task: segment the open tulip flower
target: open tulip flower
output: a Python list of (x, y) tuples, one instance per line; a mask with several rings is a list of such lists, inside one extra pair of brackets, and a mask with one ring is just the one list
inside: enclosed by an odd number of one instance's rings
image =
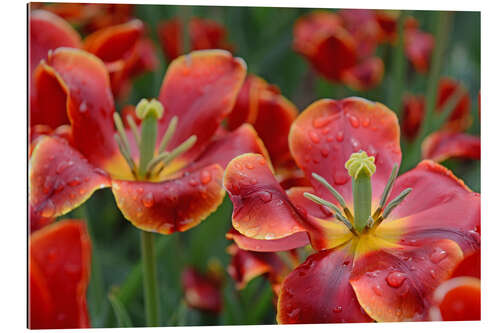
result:
[(130, 84), (130, 79), (134, 76), (147, 71), (152, 71), (157, 65), (157, 61), (151, 41), (144, 36), (145, 29), (144, 25), (140, 20), (134, 19), (124, 23), (103, 28), (96, 31), (86, 37), (83, 41), (77, 31), (63, 19), (52, 13), (44, 10), (32, 10), (29, 16), (29, 40), (30, 50), (29, 69), (31, 78), (30, 91), (30, 126), (41, 125), (54, 129), (60, 125), (69, 123), (68, 119), (62, 114), (53, 114), (52, 116), (41, 114), (39, 110), (44, 107), (37, 104), (48, 102), (44, 95), (45, 85), (40, 86), (41, 92), (35, 90), (33, 77), (34, 71), (39, 64), (41, 60), (46, 60), (50, 50), (54, 50), (60, 47), (82, 48), (100, 58), (106, 65), (111, 77), (111, 83), (115, 96), (124, 96), (127, 92), (127, 88)]
[(45, 98), (51, 100), (41, 112), (49, 118), (57, 113), (67, 116), (71, 125), (70, 141), (46, 135), (39, 139), (30, 159), (30, 202), (34, 215), (49, 218), (63, 215), (84, 202), (96, 189), (111, 186), (118, 206), (126, 218), (140, 229), (166, 234), (191, 229), (219, 206), (224, 196), (222, 185), (223, 168), (233, 157), (246, 152), (267, 153), (252, 127), (246, 123), (230, 133), (218, 130), (222, 121), (232, 108), (245, 76), (246, 67), (244, 62), (225, 51), (197, 51), (177, 59), (169, 66), (160, 91), (159, 101), (141, 101), (135, 111), (142, 121), (139, 127), (128, 117), (130, 128), (125, 129), (120, 116), (115, 113), (108, 74), (105, 65), (97, 57), (77, 49), (61, 48), (54, 51), (35, 71), (34, 84), (37, 89), (45, 82)]
[(190, 49), (194, 50), (217, 49), (221, 49), (233, 51), (234, 47), (227, 41), (227, 32), (225, 27), (213, 20), (197, 18), (190, 18), (188, 26), (188, 32), (184, 31), (181, 19), (174, 18), (170, 20), (162, 22), (158, 25), (158, 33), (165, 55), (171, 60), (176, 58), (183, 53), (183, 37), (185, 33), (189, 33), (189, 37)]
[(382, 104), (353, 97), (337, 101), (325, 99), (313, 103), (293, 122), (289, 137), (289, 145), (292, 156), (311, 183), (312, 187), (295, 187), (285, 191), (280, 187), (265, 158), (258, 154), (244, 154), (235, 158), (228, 164), (224, 176), (224, 184), (234, 205), (232, 222), (234, 227), (241, 235), (239, 241), (247, 250), (262, 251), (283, 251), (310, 243), (316, 252), (289, 274), (281, 286), (277, 308), (277, 322), (282, 323), (314, 323), (425, 320), (435, 288), (451, 276), (455, 267), (466, 257), (478, 250), (480, 245), (480, 195), (471, 191), (465, 184), (444, 167), (429, 160), (422, 161), (413, 170), (396, 177), (401, 158), (399, 125), (396, 115)]
[(384, 72), (384, 65), (381, 59), (373, 55), (376, 44), (378, 30), (373, 32), (369, 26), (365, 29), (354, 29), (360, 25), (353, 22), (357, 15), (344, 14), (345, 19), (335, 13), (323, 11), (317, 11), (300, 18), (295, 22), (293, 47), (309, 61), (319, 74), (331, 81), (344, 83), (356, 90), (364, 90), (372, 88), (380, 83)]
[(29, 241), (29, 328), (34, 329), (89, 328), (89, 318), (86, 300), (86, 292), (90, 277), (91, 248), (89, 236), (86, 230), (85, 221), (73, 220), (64, 220), (46, 227), (31, 234)]
[(187, 304), (192, 308), (213, 313), (220, 313), (223, 305), (222, 298), (222, 278), (216, 274), (211, 274), (212, 272), (208, 272), (203, 274), (194, 268), (188, 267), (183, 271), (181, 280), (184, 291), (184, 297)]

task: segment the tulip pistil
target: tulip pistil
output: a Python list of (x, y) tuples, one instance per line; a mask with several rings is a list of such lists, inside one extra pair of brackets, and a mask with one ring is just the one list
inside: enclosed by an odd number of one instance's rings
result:
[(132, 131), (134, 138), (139, 149), (139, 160), (137, 165), (132, 156), (129, 142), (120, 116), (116, 112), (114, 115), (114, 121), (117, 132), (115, 139), (117, 142), (121, 153), (125, 159), (135, 179), (140, 180), (147, 180), (157, 176), (162, 172), (167, 165), (180, 155), (186, 152), (196, 143), (197, 138), (194, 134), (188, 138), (175, 148), (170, 151), (165, 151), (174, 134), (177, 126), (178, 120), (177, 115), (172, 118), (163, 136), (157, 151), (155, 155), (158, 126), (158, 120), (163, 116), (164, 110), (162, 105), (158, 100), (154, 99), (150, 101), (143, 99), (136, 105), (136, 116), (142, 120), (140, 131), (131, 115), (127, 117), (127, 121)]
[(335, 204), (310, 193), (303, 193), (306, 198), (331, 210), (336, 219), (341, 222), (356, 236), (369, 230), (378, 227), (383, 220), (387, 218), (394, 209), (408, 196), (412, 189), (408, 187), (387, 204), (387, 201), (392, 189), (398, 170), (399, 166), (395, 164), (392, 171), (381, 198), (377, 209), (372, 214), (372, 194), (371, 177), (376, 172), (375, 159), (373, 156), (368, 156), (365, 151), (360, 151), (351, 155), (345, 166), (352, 179), (353, 201), (354, 214), (353, 215), (348, 207), (345, 200), (339, 192), (320, 175), (313, 173), (312, 177), (328, 189), (336, 199), (340, 207)]

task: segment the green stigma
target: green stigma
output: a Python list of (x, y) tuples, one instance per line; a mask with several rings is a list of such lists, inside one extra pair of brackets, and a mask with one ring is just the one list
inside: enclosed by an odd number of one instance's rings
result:
[(139, 102), (136, 107), (136, 114), (140, 119), (144, 119), (151, 114), (154, 118), (159, 119), (163, 116), (164, 109), (162, 104), (156, 99), (152, 98), (149, 102), (147, 99), (143, 98)]
[(351, 154), (351, 156), (345, 164), (345, 166), (349, 174), (352, 178), (357, 179), (361, 173), (363, 173), (370, 177), (375, 173), (376, 169), (375, 163), (375, 159), (373, 156), (369, 156), (363, 151), (359, 151), (359, 152)]

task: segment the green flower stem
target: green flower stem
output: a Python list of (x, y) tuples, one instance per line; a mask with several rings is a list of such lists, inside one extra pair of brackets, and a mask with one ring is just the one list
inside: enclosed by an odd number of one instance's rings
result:
[(397, 45), (395, 49), (392, 70), (393, 75), (392, 80), (392, 89), (389, 90), (389, 105), (392, 110), (399, 116), (401, 114), (402, 96), (405, 84), (405, 75), (407, 63), (404, 52), (404, 23), (408, 14), (403, 10), (398, 20), (398, 34)]
[(157, 135), (157, 117), (153, 114), (149, 113), (143, 120), (142, 125), (140, 148), (139, 178), (143, 180), (147, 172), (147, 166), (154, 156), (156, 139)]
[(430, 71), (427, 84), (425, 111), (425, 113), (423, 121), (417, 137), (409, 147), (409, 154), (407, 154), (407, 158), (402, 161), (401, 172), (404, 172), (415, 166), (421, 158), (421, 146), (424, 139), (432, 130), (432, 123), (434, 119), (433, 115), (436, 103), (437, 95), (437, 91), (440, 75), (446, 49), (448, 36), (452, 25), (452, 12), (441, 11), (436, 13), (435, 48), (433, 52)]
[(365, 227), (371, 214), (372, 189), (371, 184), (371, 176), (363, 171), (354, 179), (353, 177), (352, 186), (353, 190), (354, 206), (354, 225), (355, 229), (361, 232)]
[(159, 311), (158, 288), (156, 266), (156, 259), (154, 251), (154, 234), (146, 231), (141, 231), (141, 246), (143, 270), (143, 278), (144, 296), (145, 306), (146, 322), (147, 326), (154, 327), (159, 326)]

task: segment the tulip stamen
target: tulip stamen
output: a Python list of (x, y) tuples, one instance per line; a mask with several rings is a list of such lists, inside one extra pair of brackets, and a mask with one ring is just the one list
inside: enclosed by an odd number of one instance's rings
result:
[(331, 210), (334, 214), (334, 216), (348, 228), (351, 232), (352, 233), (357, 236), (358, 235), (351, 222), (343, 215), (341, 211), (335, 204), (321, 198), (313, 194), (306, 192), (302, 195), (308, 199), (316, 203), (324, 206)]
[(373, 227), (378, 227), (384, 219), (386, 219), (395, 208), (409, 195), (412, 190), (412, 188), (406, 188), (406, 189), (401, 192), (401, 193), (388, 203), (386, 207), (383, 210), (382, 214), (377, 217), (373, 225)]
[(173, 150), (169, 152), (165, 152), (158, 155), (158, 162), (155, 164), (150, 166), (148, 165), (147, 173), (150, 174), (152, 173), (154, 168), (161, 163), (162, 165), (160, 169), (154, 174), (159, 175), (167, 165), (180, 155), (187, 151), (196, 143), (197, 139), (196, 135), (192, 135)]
[(114, 138), (118, 145), (119, 149), (121, 153), (128, 165), (131, 171), (135, 178), (137, 175), (137, 169), (129, 150), (128, 152), (122, 140), (118, 134), (114, 134)]
[(178, 117), (174, 116), (170, 121), (167, 129), (161, 141), (160, 145), (157, 152), (161, 153), (165, 150), (172, 137), (175, 132), (177, 125), (178, 121)]
[(131, 115), (127, 115), (127, 121), (129, 125), (129, 126), (132, 130), (137, 147), (140, 147), (140, 136), (138, 128), (134, 120)]

